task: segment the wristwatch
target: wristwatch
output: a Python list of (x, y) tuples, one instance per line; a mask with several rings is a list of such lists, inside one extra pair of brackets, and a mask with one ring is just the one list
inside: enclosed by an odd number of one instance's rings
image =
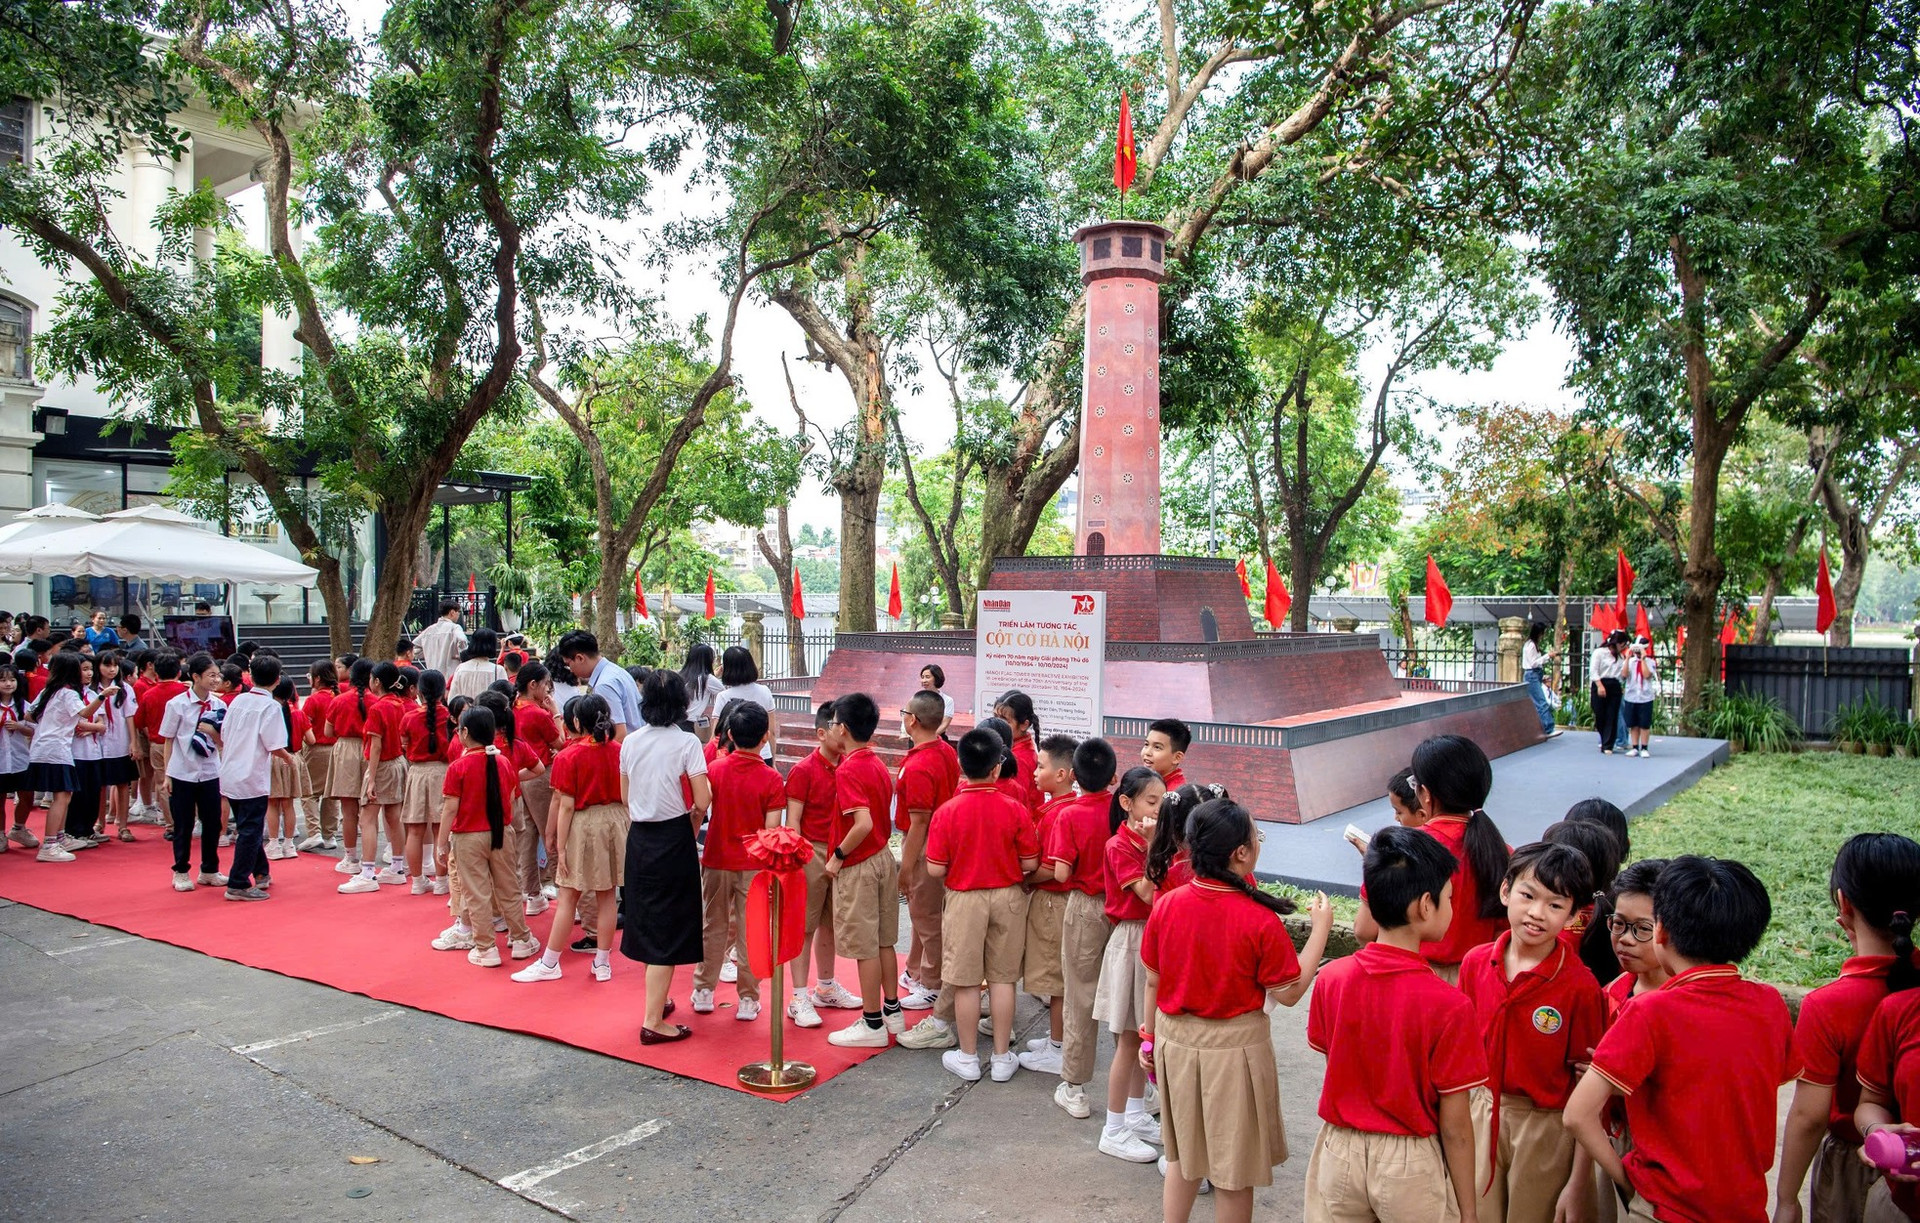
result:
[(842, 846), (835, 846), (832, 852), (832, 856), (835, 860), (844, 862), (848, 856), (847, 852)]

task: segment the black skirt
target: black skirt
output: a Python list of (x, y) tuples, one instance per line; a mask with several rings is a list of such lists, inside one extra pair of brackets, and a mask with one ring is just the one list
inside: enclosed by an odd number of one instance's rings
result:
[(98, 762), (102, 789), (136, 781), (138, 777), (138, 770), (130, 756), (105, 757)]
[(77, 773), (73, 765), (42, 762), (30, 762), (27, 774), (28, 784), (34, 791), (52, 793), (72, 793), (79, 788)]
[(703, 958), (703, 916), (699, 860), (690, 816), (665, 821), (629, 823), (624, 868), (621, 952), (626, 958), (652, 965), (698, 964)]

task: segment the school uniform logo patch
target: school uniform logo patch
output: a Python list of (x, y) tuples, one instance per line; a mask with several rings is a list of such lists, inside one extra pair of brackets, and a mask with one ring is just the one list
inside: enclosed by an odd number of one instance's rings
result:
[(1541, 1006), (1532, 1013), (1532, 1024), (1538, 1032), (1547, 1035), (1552, 1035), (1560, 1029), (1563, 1023), (1563, 1017), (1557, 1009), (1551, 1006)]

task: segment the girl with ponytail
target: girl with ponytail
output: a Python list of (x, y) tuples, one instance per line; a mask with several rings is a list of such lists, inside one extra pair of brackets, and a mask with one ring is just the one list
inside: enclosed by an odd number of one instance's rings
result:
[(369, 659), (356, 659), (348, 666), (346, 688), (337, 693), (328, 704), (327, 728), (335, 743), (329, 763), (327, 795), (337, 801), (345, 852), (335, 870), (349, 876), (339, 890), (368, 891), (358, 880), (363, 875), (362, 848), (370, 861), (377, 861), (378, 840), (360, 835), (360, 809), (367, 769), (364, 735), (369, 704), (368, 693), (375, 665)]
[(288, 756), (273, 756), (270, 768), (269, 804), (264, 833), (264, 856), (269, 859), (297, 858), (295, 800), (308, 792), (310, 784), (301, 750), (310, 732), (306, 716), (297, 706), (297, 689), (292, 677), (284, 675), (273, 684), (271, 695), (279, 704), (287, 735)]
[(376, 862), (369, 856), (363, 858), (361, 876), (341, 886), (343, 892), (376, 893), (380, 884), (395, 885), (411, 882), (404, 851), (406, 835), (402, 821), (406, 787), (406, 773), (401, 730), (408, 710), (398, 694), (402, 684), (401, 669), (390, 661), (381, 661), (371, 668), (368, 685), (356, 702), (371, 694), (362, 714), (364, 754), (358, 837), (363, 850), (376, 844), (381, 830), (385, 830), (389, 848), (389, 865), (376, 871)]
[[(511, 704), (517, 739), (534, 752), (544, 770), (550, 770), (563, 738), (552, 701), (551, 678), (544, 664), (529, 661), (522, 664), (514, 675), (515, 698)], [(542, 885), (552, 880), (552, 860), (543, 874), (538, 858), (540, 843), (551, 840), (549, 826), (552, 798), (548, 774), (542, 773), (522, 782), (522, 803), (532, 823), (518, 844), (521, 889), (531, 902), (538, 898), (537, 908), (545, 909), (547, 901)]]
[(995, 733), (1001, 741), (1004, 750), (998, 773), (996, 788), (1024, 806), (1028, 804), (1028, 785), (1020, 778), (1017, 760), (1014, 750), (1015, 734), (1011, 725), (998, 715), (979, 720), (976, 728), (989, 730)]
[[(621, 797), (620, 744), (613, 739), (613, 724), (608, 701), (594, 693), (570, 700), (565, 714), (570, 740), (554, 759), (550, 777), (553, 799), (548, 822), (548, 848), (557, 886), (552, 930), (570, 932), (583, 895), (596, 898), (589, 933), (595, 945), (591, 976), (600, 983), (611, 979), (611, 953), (618, 913), (613, 894), (622, 885), (628, 814)], [(513, 975), (514, 981), (528, 983), (556, 980), (562, 976), (559, 945), (553, 943), (534, 964)]]
[(463, 921), (431, 942), (437, 950), (467, 950), (469, 962), (479, 967), (497, 967), (502, 963), (492, 922), (498, 919), (506, 925), (512, 959), (527, 959), (539, 954), (541, 947), (528, 930), (517, 886), (514, 855), (507, 833), (518, 785), (508, 756), (495, 745), (497, 730), (494, 712), (481, 703), (463, 713), (458, 729), (464, 753), (449, 766), (443, 782), (438, 857), (455, 862), (462, 883)]
[[(1867, 1113), (1870, 1098), (1883, 1115), (1894, 1102), (1891, 1090), (1862, 1091), (1863, 1081), (1889, 1089), (1913, 1075), (1895, 1076), (1892, 1054), (1913, 1046), (1920, 1023), (1890, 1024), (1885, 1034), (1899, 1037), (1870, 1052), (1869, 1029), (1893, 1015), (1913, 1016), (1912, 998), (1899, 997), (1920, 983), (1914, 956), (1913, 926), (1920, 909), (1920, 844), (1894, 833), (1857, 834), (1841, 845), (1828, 884), (1837, 908), (1837, 921), (1852, 949), (1837, 979), (1813, 991), (1801, 1003), (1793, 1049), (1803, 1068), (1785, 1124), (1778, 1185), (1780, 1203), (1797, 1203), (1802, 1182), (1812, 1167), (1811, 1219), (1862, 1218), (1877, 1174), (1860, 1159), (1863, 1127), (1855, 1128), (1854, 1113)], [(1898, 1115), (1913, 1120), (1919, 1100), (1899, 1100)]]
[(1137, 766), (1123, 776), (1111, 799), (1110, 826), (1113, 830), (1104, 853), (1106, 916), (1114, 925), (1106, 945), (1093, 1005), (1093, 1017), (1115, 1035), (1115, 1052), (1109, 1075), (1106, 1124), (1099, 1143), (1100, 1152), (1133, 1162), (1153, 1163), (1158, 1157), (1152, 1145), (1161, 1142), (1161, 1126), (1144, 1110), (1145, 1071), (1139, 1059), (1140, 1029), (1147, 1017), (1146, 973), (1139, 955), (1145, 926), (1157, 891), (1146, 876), (1146, 859), (1166, 790), (1160, 775), (1148, 766)]
[(1022, 691), (1013, 690), (1004, 694), (995, 705), (994, 716), (1007, 722), (1012, 735), (1010, 746), (1015, 762), (1015, 778), (1025, 793), (1020, 798), (1031, 813), (1036, 814), (1044, 800), (1033, 780), (1038, 763), (1036, 747), (1040, 726), (1031, 698)]
[(1225, 786), (1187, 783), (1167, 793), (1162, 802), (1146, 866), (1147, 879), (1162, 893), (1192, 882), (1194, 875), (1187, 848), (1187, 823), (1191, 813), (1204, 803), (1229, 798)]
[(1249, 812), (1223, 796), (1201, 803), (1187, 815), (1187, 842), (1194, 878), (1192, 884), (1160, 896), (1147, 920), (1141, 948), (1149, 999), (1140, 1036), (1153, 1045), (1140, 1059), (1160, 1084), (1166, 1163), (1162, 1215), (1168, 1220), (1188, 1218), (1203, 1179), (1213, 1182), (1216, 1217), (1251, 1219), (1254, 1188), (1273, 1184), (1272, 1169), (1287, 1157), (1267, 1003), (1293, 1006), (1306, 994), (1318, 969), (1333, 920), (1327, 895), (1317, 894), (1310, 908), (1311, 934), (1298, 956), (1280, 915), (1294, 910), (1292, 902), (1261, 892), (1251, 881), (1262, 839)]
[(446, 679), (443, 673), (431, 668), (421, 672), (416, 682), (418, 702), (401, 720), (400, 742), (408, 765), (401, 816), (411, 895), (447, 894), (449, 887), (444, 870), (446, 864), (433, 858), (428, 848), (437, 841), (436, 823), (447, 769), (453, 758), (457, 735), (456, 725), (446, 705)]
[[(1441, 735), (1423, 741), (1412, 756), (1410, 781), (1419, 800), (1420, 829), (1439, 840), (1457, 860), (1453, 880), (1452, 920), (1445, 938), (1422, 944), (1421, 951), (1437, 973), (1450, 983), (1457, 985), (1460, 961), (1471, 947), (1496, 940), (1509, 926), (1499, 894), (1511, 854), (1503, 836), (1482, 808), (1493, 783), (1491, 765), (1483, 751), (1471, 740), (1459, 735)], [(1364, 893), (1354, 929), (1361, 942), (1372, 941), (1380, 929), (1367, 908)]]

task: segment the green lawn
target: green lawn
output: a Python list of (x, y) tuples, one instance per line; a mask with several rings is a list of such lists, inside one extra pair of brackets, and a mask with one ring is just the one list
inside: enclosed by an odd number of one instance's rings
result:
[(1749, 975), (1778, 984), (1814, 986), (1832, 979), (1849, 951), (1826, 888), (1833, 857), (1845, 838), (1863, 831), (1890, 831), (1920, 839), (1920, 760), (1812, 753), (1796, 755), (1743, 754), (1658, 810), (1631, 823), (1634, 857), (1669, 857), (1689, 852), (1736, 859), (1748, 865), (1768, 885), (1774, 917), (1765, 940), (1743, 967)]

